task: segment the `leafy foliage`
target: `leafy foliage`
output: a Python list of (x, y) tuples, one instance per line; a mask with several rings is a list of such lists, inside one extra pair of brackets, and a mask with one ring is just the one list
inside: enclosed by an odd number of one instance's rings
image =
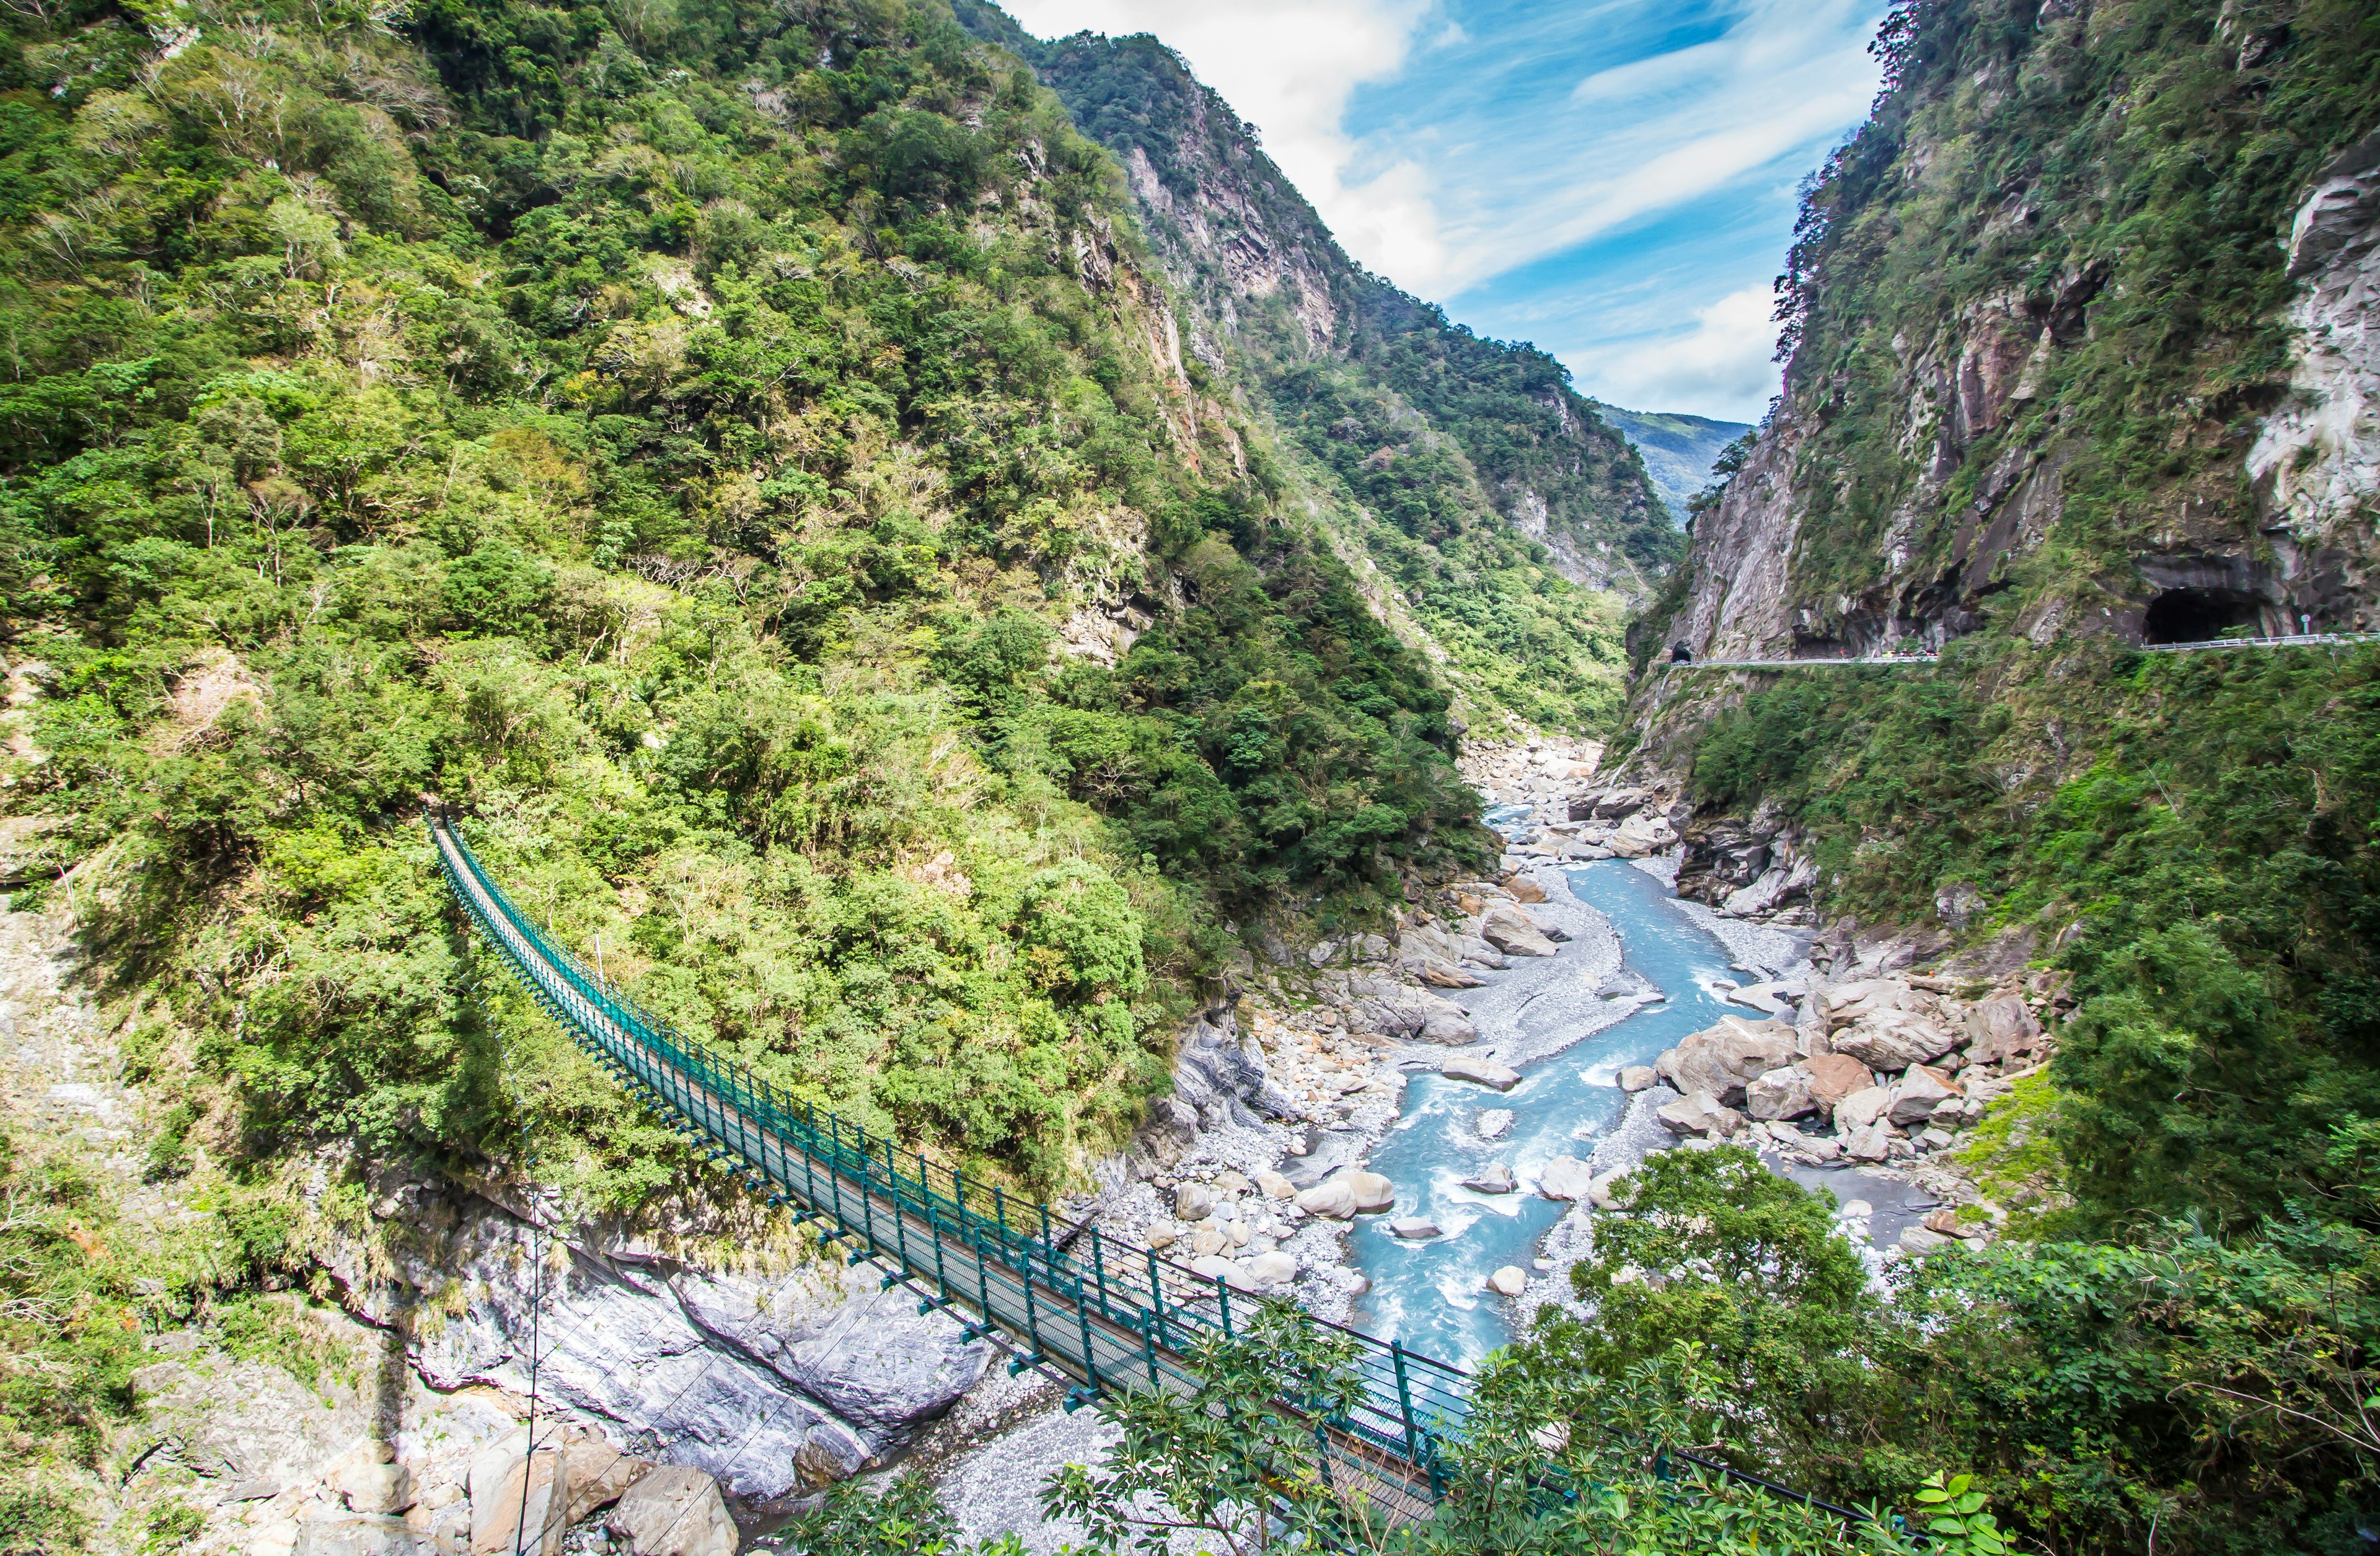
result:
[(54, 813), (122, 893), (100, 915), (112, 967), (148, 990), (191, 1096), (232, 1089), (251, 1160), (313, 1135), (353, 1136), (370, 1152), (511, 1152), (527, 1121), (553, 1169), (601, 1204), (633, 1205), (685, 1166), (679, 1150), (522, 1008), (461, 998), (469, 973), (413, 808), (426, 788), (461, 808), (490, 868), (646, 1001), (796, 1094), (1045, 1186), (1131, 1124), (1187, 978), (1219, 954), (1218, 921), (1293, 889), (1358, 915), (1402, 897), (1405, 874), (1469, 857), (1475, 800), (1451, 772), (1446, 691), (1368, 611), (1345, 570), (1231, 454), (1246, 441), (1221, 420), (1178, 426), (1111, 164), (1017, 65), (928, 2), (549, 10), (504, 0), (437, 0), (400, 22), (360, 9), (159, 12), (139, 27), (94, 5), (9, 13), (5, 312), (18, 367), (0, 394), (0, 572), (12, 658), (40, 676), (39, 745), (11, 803)]

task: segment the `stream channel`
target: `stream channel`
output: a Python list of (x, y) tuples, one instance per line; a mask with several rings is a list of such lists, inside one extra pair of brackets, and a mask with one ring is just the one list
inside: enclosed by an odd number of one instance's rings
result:
[[(1456, 994), (1478, 1027), (1478, 1043), (1461, 1051), (1492, 1056), (1521, 1073), (1521, 1083), (1505, 1094), (1422, 1069), (1408, 1074), (1400, 1119), (1366, 1163), (1399, 1187), (1393, 1211), (1361, 1219), (1351, 1238), (1352, 1261), (1371, 1282), (1354, 1319), (1358, 1329), (1466, 1368), (1512, 1339), (1511, 1304), (1485, 1288), (1488, 1274), (1508, 1264), (1531, 1272), (1539, 1241), (1571, 1209), (1536, 1194), (1544, 1164), (1558, 1155), (1592, 1161), (1628, 1110), (1616, 1078), (1730, 1014), (1756, 1020), (1758, 1012), (1727, 1001), (1723, 991), (1784, 972), (1783, 966), (1751, 968), (1688, 912), (1664, 880), (1618, 858), (1563, 867), (1571, 901), (1557, 893), (1529, 913), (1578, 937), (1552, 959), (1514, 958), (1482, 987)], [(1849, 1167), (1789, 1167), (1771, 1156), (1770, 1169), (1844, 1202), (1864, 1198), (1873, 1208), (1870, 1258), (1937, 1202), (1912, 1184)], [(1631, 1163), (1671, 1138), (1643, 1115), (1594, 1162), (1598, 1173)], [(1484, 820), (1510, 840), (1529, 834), (1528, 807), (1492, 808)], [(1512, 1167), (1516, 1190), (1497, 1196), (1463, 1186), (1499, 1160)], [(1389, 1222), (1418, 1214), (1435, 1222), (1441, 1235), (1422, 1241), (1396, 1238)], [(1512, 1118), (1493, 1138), (1481, 1131), (1482, 1116), (1502, 1110)], [(1612, 967), (1604, 922), (1617, 938), (1621, 966)]]

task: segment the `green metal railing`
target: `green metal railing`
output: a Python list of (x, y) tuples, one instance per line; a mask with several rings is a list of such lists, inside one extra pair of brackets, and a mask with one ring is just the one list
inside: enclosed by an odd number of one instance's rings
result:
[[(949, 1306), (971, 1316), (969, 1337), (1002, 1336), (1012, 1344), (1011, 1375), (1045, 1365), (1073, 1380), (1069, 1410), (1108, 1390), (1151, 1387), (1186, 1391), (1196, 1380), (1189, 1349), (1199, 1337), (1233, 1329), (1232, 1305), (1252, 1300), (1227, 1282), (1108, 1240), (1095, 1224), (1065, 1222), (1049, 1210), (798, 1100), (653, 1016), (527, 921), (486, 875), (443, 812), (431, 807), (428, 824), (452, 892), (488, 940), (511, 964), (538, 1003), (601, 1065), (770, 1203), (794, 1205), (797, 1220), (829, 1222), (855, 1264), (870, 1258), (890, 1266), (884, 1287), (905, 1282), (920, 1292), (920, 1312)], [(1353, 1477), (1347, 1488), (1396, 1517), (1421, 1516), (1441, 1493), (1440, 1444), (1466, 1419), (1469, 1376), (1459, 1368), (1353, 1331), (1339, 1330), (1356, 1343), (1365, 1392), (1354, 1411), (1317, 1427), (1330, 1459)]]

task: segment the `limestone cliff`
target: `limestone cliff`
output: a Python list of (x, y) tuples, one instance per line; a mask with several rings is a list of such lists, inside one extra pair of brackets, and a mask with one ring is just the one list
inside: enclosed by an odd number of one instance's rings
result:
[[(2374, 285), (2380, 159), (2365, 106), (2325, 95), (2333, 74), (2369, 73), (2315, 7), (2226, 6), (2221, 16), (2066, 0), (1914, 6), (1887, 29), (1891, 90), (1815, 188), (1784, 285), (1792, 350), (1785, 398), (1717, 505), (1697, 516), (1684, 577), (1638, 638), (1709, 656), (1824, 657), (2000, 631), (2043, 649), (2103, 632), (2126, 644), (2212, 637), (2228, 626), (2271, 631), (2372, 626), (2375, 455)], [(2185, 178), (2162, 158), (2168, 140), (2190, 145), (2201, 171)], [(2266, 140), (2245, 134), (2240, 115), (2277, 115)]]

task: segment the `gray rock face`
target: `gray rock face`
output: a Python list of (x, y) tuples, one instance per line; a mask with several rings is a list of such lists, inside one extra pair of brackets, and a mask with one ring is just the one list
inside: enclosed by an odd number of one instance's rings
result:
[(2283, 529), (2289, 552), (2345, 539), (2369, 555), (2368, 525), (2360, 536), (2350, 520), (2380, 493), (2380, 133), (2348, 149), (2327, 166), (2295, 214), (2289, 249), (2289, 274), (2301, 286), (2289, 316), (2302, 344), (2294, 372), (2291, 401), (2265, 421), (2246, 462), (2263, 507)]
[[(899, 1445), (917, 1427), (939, 1415), (979, 1379), (991, 1357), (987, 1343), (964, 1341), (958, 1322), (939, 1312), (920, 1318), (908, 1293), (877, 1291), (873, 1270), (814, 1265), (783, 1277), (756, 1280), (693, 1269), (645, 1255), (536, 1237), (554, 1257), (541, 1282), (540, 1394), (611, 1425), (649, 1456), (708, 1470), (746, 1498), (775, 1498), (808, 1483), (850, 1476)], [(367, 1276), (359, 1250), (344, 1250), (333, 1266), (369, 1317), (383, 1319), (403, 1306), (442, 1311), (443, 1322), (415, 1324), (411, 1356), (425, 1380), (444, 1391), (480, 1381), (525, 1392), (530, 1321), (540, 1282), (527, 1257), (534, 1243), (524, 1222), (490, 1202), (412, 1179), (380, 1184), (379, 1209), (415, 1234), (393, 1240), (387, 1278)]]

